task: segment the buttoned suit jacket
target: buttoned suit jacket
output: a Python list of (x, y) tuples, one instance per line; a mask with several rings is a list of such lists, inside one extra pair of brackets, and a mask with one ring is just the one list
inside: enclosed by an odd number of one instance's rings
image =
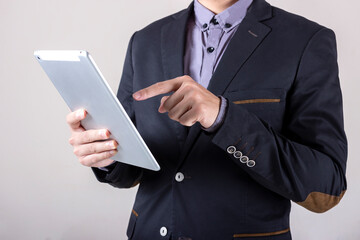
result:
[[(184, 54), (187, 22), (193, 13), (193, 3), (189, 8), (155, 22), (134, 34), (130, 41), (117, 96), (160, 165), (161, 169), (158, 173), (118, 162), (109, 173), (92, 168), (98, 180), (120, 188), (128, 188), (140, 183), (126, 234), (130, 239), (252, 239), (291, 239), (289, 225), (290, 199), (314, 212), (324, 212), (336, 205), (342, 197), (346, 189), (345, 173), (347, 153), (347, 144), (343, 124), (342, 98), (339, 84), (335, 35), (333, 31), (316, 23), (272, 6), (263, 0), (254, 0), (241, 24), (234, 35), (209, 83), (208, 90), (215, 94), (224, 96), (229, 102), (223, 125), (214, 133), (205, 133), (198, 122), (189, 129), (157, 111), (162, 95), (143, 101), (134, 101), (131, 94), (154, 83), (184, 75)], [(174, 176), (179, 172), (185, 175), (183, 181), (177, 181)], [(166, 235), (161, 237), (160, 230), (163, 226), (167, 229)], [(255, 161), (255, 166), (247, 165), (247, 159)], [(240, 154), (249, 158), (239, 158)]]

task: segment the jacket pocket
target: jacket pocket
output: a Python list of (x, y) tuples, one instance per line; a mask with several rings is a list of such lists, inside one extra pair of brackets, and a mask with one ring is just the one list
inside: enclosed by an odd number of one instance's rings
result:
[(131, 214), (127, 230), (127, 235), (128, 239), (132, 239), (134, 232), (135, 227), (137, 218), (138, 216), (137, 212), (133, 209)]
[(286, 103), (286, 99), (285, 97), (286, 93), (284, 89), (278, 88), (274, 89), (261, 89), (241, 90), (225, 92), (224, 96), (229, 100), (229, 104), (235, 104), (240, 106), (245, 109), (249, 112), (255, 114), (259, 118), (270, 124), (274, 129), (280, 130), (282, 126)]

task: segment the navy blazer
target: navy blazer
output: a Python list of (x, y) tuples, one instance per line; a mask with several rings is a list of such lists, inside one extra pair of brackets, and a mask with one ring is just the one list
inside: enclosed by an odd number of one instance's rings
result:
[(347, 154), (347, 142), (343, 125), (342, 97), (339, 83), (335, 35), (333, 31), (316, 23), (272, 6), (263, 0), (254, 0), (223, 56), (207, 88), (216, 95), (223, 95), (229, 102), (224, 122), (215, 133), (205, 133), (198, 122), (188, 129), (157, 110), (162, 96), (138, 102), (132, 99), (132, 93), (155, 83), (180, 76), (184, 74), (183, 60), (187, 21), (193, 12), (193, 3), (187, 9), (152, 23), (132, 36), (127, 53), (122, 77), (117, 96), (162, 168), (158, 173), (117, 162), (109, 173), (93, 168), (98, 180), (119, 188), (129, 188), (140, 183), (131, 215), (127, 233), (129, 239), (194, 239), (265, 239), (291, 239), (289, 224), (290, 200), (295, 202), (314, 212), (324, 212), (336, 205), (342, 197), (346, 189), (345, 173)]

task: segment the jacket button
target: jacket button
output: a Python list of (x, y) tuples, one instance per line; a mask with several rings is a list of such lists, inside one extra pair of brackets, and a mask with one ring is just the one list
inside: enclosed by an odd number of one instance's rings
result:
[(242, 156), (242, 152), (240, 151), (235, 151), (233, 155), (235, 158), (241, 158)]
[(247, 163), (249, 160), (250, 159), (246, 156), (242, 156), (240, 159), (240, 162), (243, 163)]
[(207, 50), (208, 53), (212, 53), (215, 49), (214, 47), (208, 47)]
[(175, 176), (175, 180), (178, 182), (182, 182), (184, 179), (184, 174), (180, 172), (178, 172)]
[(229, 28), (233, 26), (229, 23), (226, 23), (225, 26), (225, 28)]
[(167, 228), (165, 227), (161, 227), (160, 230), (160, 235), (164, 237), (167, 235)]
[(236, 150), (237, 149), (233, 146), (229, 146), (227, 149), (227, 151), (229, 154), (233, 154)]
[(202, 26), (204, 29), (208, 27), (208, 24), (204, 23), (206, 24), (203, 24)]
[(247, 166), (251, 168), (255, 166), (256, 162), (254, 160), (250, 160), (248, 161), (247, 162)]

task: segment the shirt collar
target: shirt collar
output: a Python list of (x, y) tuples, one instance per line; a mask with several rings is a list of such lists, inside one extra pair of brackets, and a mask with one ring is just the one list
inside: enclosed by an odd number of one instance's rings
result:
[(216, 15), (208, 9), (198, 2), (198, 0), (194, 0), (194, 4), (195, 22), (202, 31), (207, 31), (210, 25), (213, 18), (219, 23), (219, 25), (223, 30), (228, 32), (241, 23), (241, 22), (246, 15), (248, 7), (250, 6), (253, 0), (239, 0), (231, 6), (220, 13)]

